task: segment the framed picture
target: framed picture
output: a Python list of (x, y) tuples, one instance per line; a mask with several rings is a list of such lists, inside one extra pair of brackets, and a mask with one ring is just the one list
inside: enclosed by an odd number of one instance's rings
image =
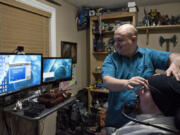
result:
[(77, 43), (62, 41), (61, 42), (61, 57), (66, 57), (64, 58), (69, 57), (73, 58), (72, 59), (72, 62), (75, 63), (77, 63)]

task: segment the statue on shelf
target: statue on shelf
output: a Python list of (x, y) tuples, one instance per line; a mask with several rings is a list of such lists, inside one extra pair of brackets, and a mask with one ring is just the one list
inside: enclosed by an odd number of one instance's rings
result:
[(106, 50), (107, 52), (112, 53), (115, 51), (114, 44), (114, 40), (115, 39), (111, 38), (108, 40), (108, 44)]
[(144, 13), (145, 15), (143, 19), (143, 24), (146, 26), (150, 26), (152, 21), (151, 18), (152, 17), (148, 14), (147, 13), (145, 9), (144, 8)]
[(161, 13), (156, 10), (158, 9), (151, 9), (149, 13), (149, 15), (151, 18), (151, 25), (158, 25), (159, 24), (159, 20), (161, 15), (159, 14)]
[(143, 19), (143, 22), (145, 26), (150, 26), (154, 25), (152, 26), (159, 25), (160, 24), (160, 20), (161, 16), (160, 12), (157, 11), (157, 9), (151, 9), (149, 13), (148, 14), (144, 8), (144, 13), (145, 15)]
[(170, 24), (170, 20), (168, 16), (169, 15), (164, 15), (160, 17), (160, 25), (166, 25)]

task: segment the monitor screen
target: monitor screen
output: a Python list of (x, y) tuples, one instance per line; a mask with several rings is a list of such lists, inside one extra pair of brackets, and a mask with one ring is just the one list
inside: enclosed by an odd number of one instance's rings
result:
[(43, 83), (59, 82), (62, 81), (71, 80), (72, 78), (72, 58), (60, 58), (54, 57), (51, 57), (47, 58), (43, 58)]
[(42, 64), (42, 55), (40, 54), (24, 54), (26, 55), (10, 54), (0, 53), (0, 96), (6, 95), (22, 90), (26, 88), (29, 88), (33, 86), (37, 86), (41, 84), (42, 78), (41, 80)]

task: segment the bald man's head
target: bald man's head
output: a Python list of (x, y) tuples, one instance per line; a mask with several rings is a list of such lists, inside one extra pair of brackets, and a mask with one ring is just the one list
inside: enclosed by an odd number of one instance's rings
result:
[(114, 45), (117, 52), (121, 55), (130, 57), (134, 55), (136, 51), (137, 47), (137, 38), (136, 38), (137, 32), (136, 28), (133, 25), (129, 24), (125, 24), (120, 26), (119, 26), (115, 32), (114, 37)]
[(137, 36), (137, 31), (135, 27), (133, 25), (129, 24), (125, 24), (120, 26), (115, 30), (115, 34), (120, 34), (124, 36), (130, 37), (133, 36)]

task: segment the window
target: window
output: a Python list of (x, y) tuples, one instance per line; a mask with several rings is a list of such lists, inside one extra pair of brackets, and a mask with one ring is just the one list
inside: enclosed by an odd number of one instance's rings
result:
[(44, 57), (45, 56), (49, 56), (49, 23), (50, 13), (45, 12), (27, 5), (14, 1), (5, 1), (1, 2), (1, 0), (0, 1), (0, 48), (0, 52), (14, 52), (18, 45), (19, 46), (24, 46), (24, 51), (27, 53), (42, 53)]

